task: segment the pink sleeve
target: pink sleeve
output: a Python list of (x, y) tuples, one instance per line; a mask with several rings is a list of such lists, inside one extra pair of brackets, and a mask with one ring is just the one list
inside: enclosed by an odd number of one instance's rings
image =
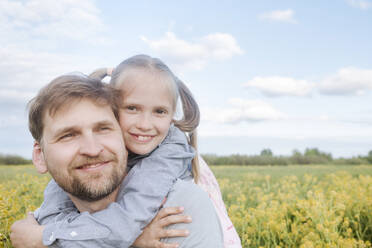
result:
[(212, 201), (217, 213), (223, 230), (224, 240), (224, 248), (241, 248), (241, 242), (239, 237), (228, 215), (224, 204), (219, 186), (217, 181), (213, 173), (208, 166), (204, 160), (199, 155), (200, 177), (198, 184), (203, 190), (207, 192), (209, 196)]

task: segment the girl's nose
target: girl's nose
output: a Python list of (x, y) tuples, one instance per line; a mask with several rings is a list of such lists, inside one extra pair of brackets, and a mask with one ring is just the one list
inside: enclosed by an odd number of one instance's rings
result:
[(151, 129), (152, 127), (151, 116), (150, 116), (147, 114), (141, 114), (138, 119), (136, 125), (136, 126), (138, 129), (146, 131)]

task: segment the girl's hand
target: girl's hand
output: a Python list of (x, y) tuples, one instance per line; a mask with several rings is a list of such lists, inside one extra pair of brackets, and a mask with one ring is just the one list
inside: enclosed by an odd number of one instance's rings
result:
[(145, 227), (142, 234), (136, 240), (133, 245), (136, 247), (145, 248), (177, 248), (179, 244), (175, 243), (164, 243), (160, 241), (161, 238), (178, 237), (185, 237), (189, 234), (188, 230), (165, 229), (165, 227), (172, 224), (181, 223), (191, 223), (191, 217), (189, 216), (180, 215), (183, 211), (183, 207), (165, 207), (167, 208), (162, 208), (152, 221), (152, 222)]
[(32, 213), (28, 213), (27, 217), (24, 219), (16, 221), (11, 227), (11, 232), (10, 237), (12, 244), (15, 248), (42, 248), (47, 247), (42, 244), (42, 234), (45, 227), (38, 224), (34, 217)]

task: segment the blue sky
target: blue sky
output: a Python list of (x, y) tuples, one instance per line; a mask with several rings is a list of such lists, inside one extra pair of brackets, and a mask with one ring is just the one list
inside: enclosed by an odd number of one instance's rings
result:
[(0, 0), (0, 153), (11, 153), (31, 157), (32, 139), (27, 129), (26, 103), (43, 86), (59, 75), (74, 71), (80, 71), (87, 74), (99, 67), (115, 66), (129, 56), (142, 53), (161, 58), (190, 88), (200, 105), (202, 117), (199, 133), (200, 152), (205, 153), (228, 154), (234, 153), (255, 154), (268, 147), (276, 154), (290, 155), (293, 149), (303, 150), (307, 147), (316, 147), (337, 157), (349, 157), (359, 154), (366, 154), (372, 147), (372, 0), (298, 1), (100, 1), (86, 0), (79, 1), (63, 0), (58, 1), (36, 0), (17, 1), (11, 0)]

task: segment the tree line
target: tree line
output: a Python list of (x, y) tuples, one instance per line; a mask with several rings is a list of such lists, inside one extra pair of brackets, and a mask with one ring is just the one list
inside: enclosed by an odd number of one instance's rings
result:
[(366, 156), (361, 155), (350, 158), (333, 158), (331, 153), (323, 152), (316, 148), (307, 148), (302, 154), (298, 149), (294, 150), (290, 156), (274, 155), (270, 149), (263, 149), (259, 155), (244, 155), (236, 154), (224, 156), (220, 156), (215, 154), (202, 154), (202, 156), (206, 162), (210, 165), (299, 165), (322, 164), (350, 165), (372, 164), (372, 150), (368, 152)]
[(20, 165), (31, 164), (32, 162), (31, 160), (23, 158), (22, 156), (16, 155), (4, 154), (0, 154), (0, 165)]
[[(259, 155), (245, 155), (235, 154), (224, 156), (213, 154), (203, 154), (201, 155), (209, 165), (297, 165), (320, 164), (358, 165), (363, 164), (372, 164), (372, 150), (365, 156), (361, 155), (350, 158), (333, 158), (331, 153), (323, 152), (316, 148), (308, 148), (302, 153), (298, 150), (294, 150), (290, 156), (274, 155), (271, 149), (262, 149)], [(21, 165), (30, 164), (33, 162), (18, 155), (14, 155), (0, 154), (0, 165)]]

